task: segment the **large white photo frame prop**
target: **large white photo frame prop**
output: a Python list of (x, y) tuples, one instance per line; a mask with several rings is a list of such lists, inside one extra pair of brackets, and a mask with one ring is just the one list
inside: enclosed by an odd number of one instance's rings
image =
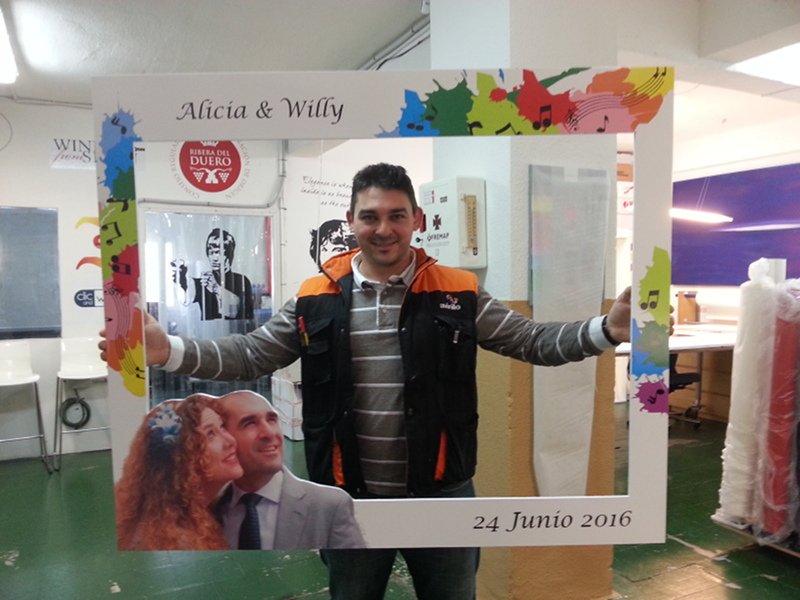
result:
[(136, 212), (133, 190), (133, 143), (141, 141), (338, 139), (419, 136), (610, 134), (635, 132), (635, 200), (634, 237), (628, 494), (623, 496), (377, 500), (356, 500), (356, 515), (370, 547), (579, 545), (660, 542), (665, 540), (670, 236), (673, 70), (667, 67), (548, 70), (523, 69), (401, 72), (298, 72), (100, 77), (93, 82), (93, 105), (98, 153), (98, 192), (101, 220), (102, 260), (109, 353), (109, 387), (114, 473), (118, 478), (127, 448), (148, 406), (142, 330), (143, 306)]

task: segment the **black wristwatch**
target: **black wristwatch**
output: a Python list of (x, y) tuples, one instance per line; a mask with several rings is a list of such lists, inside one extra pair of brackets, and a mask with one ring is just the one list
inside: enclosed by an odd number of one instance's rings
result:
[(602, 320), (601, 327), (603, 333), (608, 342), (616, 346), (620, 344), (621, 342), (615, 340), (612, 336), (607, 326), (608, 315), (604, 315)]

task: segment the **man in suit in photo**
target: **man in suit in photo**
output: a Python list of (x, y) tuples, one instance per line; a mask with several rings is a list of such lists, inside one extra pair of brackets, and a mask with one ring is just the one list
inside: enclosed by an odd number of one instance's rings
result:
[(243, 477), (229, 485), (216, 505), (216, 512), (222, 523), (226, 539), (232, 548), (245, 549), (278, 549), (283, 550), (329, 548), (365, 548), (366, 544), (354, 516), (353, 501), (349, 494), (339, 488), (317, 484), (295, 477), (284, 465), (284, 441), (277, 412), (263, 396), (251, 391), (244, 390), (230, 393), (220, 398), (220, 407), (226, 429), (237, 441), (237, 455), (244, 471)]

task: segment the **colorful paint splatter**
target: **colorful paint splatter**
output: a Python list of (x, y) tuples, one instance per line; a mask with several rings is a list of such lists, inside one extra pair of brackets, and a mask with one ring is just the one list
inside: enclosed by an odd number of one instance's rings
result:
[(661, 283), (669, 281), (670, 265), (669, 253), (664, 249), (656, 247), (653, 251), (653, 260), (639, 286), (639, 307), (647, 316), (648, 320), (633, 320), (631, 333), (633, 350), (631, 364), (631, 376), (636, 385), (635, 395), (640, 402), (642, 410), (650, 412), (669, 412), (667, 387), (664, 381), (665, 373), (668, 369), (669, 359), (668, 345), (670, 305), (668, 295), (669, 289), (663, 289)]
[[(428, 94), (406, 89), (401, 116), (394, 130), (381, 132), (378, 137), (450, 136), (469, 135), (550, 135), (630, 132), (653, 119), (659, 111), (665, 95), (672, 90), (673, 73), (666, 67), (653, 68), (624, 68), (596, 74), (585, 89), (552, 93), (551, 87), (587, 69), (574, 68), (540, 81), (532, 70), (523, 70), (521, 83), (509, 89), (498, 83), (494, 75), (481, 72), (476, 74), (475, 90), (470, 89), (466, 77), (448, 90), (435, 80), (436, 89)], [(499, 70), (497, 78), (504, 84), (505, 74)]]
[(133, 143), (142, 139), (134, 133), (135, 120), (131, 113), (120, 110), (110, 116), (107, 115), (102, 125), (100, 147), (103, 153), (102, 161), (105, 165), (104, 174), (105, 178), (104, 184), (109, 190), (111, 197), (120, 199), (125, 198), (130, 199), (135, 198), (133, 166)]
[(103, 152), (101, 159), (104, 164), (105, 185), (111, 197), (106, 203), (100, 214), (100, 233), (108, 363), (110, 367), (121, 374), (125, 388), (136, 396), (145, 396), (144, 370), (145, 366), (141, 309), (139, 305), (139, 266), (136, 209), (133, 173), (133, 143), (142, 139), (134, 133), (135, 121), (131, 113), (119, 111), (105, 119), (102, 125), (100, 147)]

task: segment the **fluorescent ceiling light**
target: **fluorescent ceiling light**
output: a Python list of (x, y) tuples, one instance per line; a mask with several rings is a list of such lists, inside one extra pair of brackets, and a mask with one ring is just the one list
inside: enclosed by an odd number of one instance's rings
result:
[(18, 73), (9, 38), (2, 10), (0, 8), (0, 84), (7, 84), (12, 83), (16, 80)]
[(797, 66), (800, 61), (800, 42), (752, 58), (729, 66), (728, 70), (734, 71), (763, 78), (782, 82), (794, 86), (800, 86), (800, 71)]
[(744, 232), (767, 231), (789, 230), (796, 229), (800, 229), (800, 222), (777, 222), (773, 223), (767, 223), (743, 225), (735, 227), (727, 227), (719, 229), (718, 231), (729, 232)]
[(673, 219), (685, 220), (706, 223), (723, 223), (732, 222), (733, 218), (722, 214), (705, 211), (679, 208), (670, 208), (670, 214)]

